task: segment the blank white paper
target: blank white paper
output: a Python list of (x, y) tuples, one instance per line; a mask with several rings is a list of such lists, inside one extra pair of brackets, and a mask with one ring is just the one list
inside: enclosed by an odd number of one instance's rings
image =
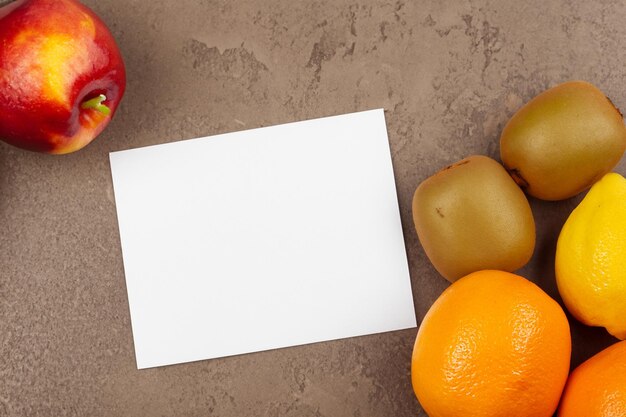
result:
[(110, 153), (110, 157), (137, 364), (140, 369), (416, 327), (416, 320), (383, 109), (379, 109)]

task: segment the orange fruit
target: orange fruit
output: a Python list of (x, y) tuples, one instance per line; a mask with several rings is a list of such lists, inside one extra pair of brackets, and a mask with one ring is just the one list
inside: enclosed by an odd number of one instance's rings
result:
[(559, 410), (558, 417), (626, 417), (626, 341), (621, 341), (607, 348), (586, 361), (574, 370), (568, 379)]
[(561, 307), (535, 284), (522, 277), (503, 271), (485, 270), (470, 274), (453, 283), (435, 302), (422, 321), (416, 339), (412, 359), (412, 383), (417, 398), (428, 415), (433, 417), (551, 417), (556, 410), (569, 370), (571, 350), (571, 339), (568, 321)]

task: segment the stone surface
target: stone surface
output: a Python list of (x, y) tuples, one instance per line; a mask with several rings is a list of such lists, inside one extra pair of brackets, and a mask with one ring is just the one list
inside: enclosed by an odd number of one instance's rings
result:
[[(136, 370), (108, 155), (112, 151), (379, 107), (385, 107), (412, 278), (416, 315), (420, 320), (447, 284), (429, 264), (414, 233), (410, 212), (411, 196), (418, 183), (445, 165), (475, 153), (498, 157), (498, 136), (508, 117), (524, 102), (551, 85), (570, 79), (585, 79), (601, 87), (620, 108), (625, 108), (626, 3), (616, 0), (594, 2), (561, 0), (439, 2), (435, 0), (403, 1), (328, 0), (315, 1), (107, 0), (86, 2), (109, 24), (127, 62), (128, 91), (116, 118), (98, 140), (80, 152), (61, 157), (30, 153), (0, 143), (0, 416), (179, 416), (272, 416), (324, 417), (425, 416), (410, 389), (410, 356), (416, 329), (142, 371)], [(557, 299), (553, 270), (556, 236), (579, 197), (558, 203), (531, 201), (539, 229), (535, 257), (520, 273), (534, 280)], [(604, 330), (585, 327), (573, 321), (573, 366), (615, 341)], [(626, 173), (624, 161), (616, 171)]]

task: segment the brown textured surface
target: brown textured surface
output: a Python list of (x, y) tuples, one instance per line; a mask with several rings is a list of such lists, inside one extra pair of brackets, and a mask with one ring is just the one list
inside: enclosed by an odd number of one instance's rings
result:
[[(418, 321), (447, 284), (428, 263), (413, 230), (409, 206), (416, 185), (439, 168), (474, 153), (498, 156), (497, 138), (505, 121), (522, 103), (549, 86), (568, 79), (584, 79), (599, 85), (619, 107), (626, 108), (624, 61), (626, 57), (626, 3), (616, 0), (594, 2), (561, 0), (441, 2), (436, 0), (404, 1), (245, 1), (86, 0), (109, 25), (125, 56), (129, 78), (126, 97), (115, 120), (100, 138), (79, 153), (58, 157), (31, 153), (0, 145), (0, 416), (205, 416), (392, 417), (424, 416), (410, 387), (410, 356), (416, 330), (412, 330), (141, 371), (136, 370), (108, 157), (110, 151), (378, 107), (385, 107), (412, 278)], [(552, 270), (556, 235), (580, 197), (560, 203), (532, 201), (538, 229), (538, 244), (532, 261), (521, 271), (557, 298)], [(614, 341), (604, 332), (573, 323), (574, 365)], [(626, 173), (624, 161), (616, 171)]]

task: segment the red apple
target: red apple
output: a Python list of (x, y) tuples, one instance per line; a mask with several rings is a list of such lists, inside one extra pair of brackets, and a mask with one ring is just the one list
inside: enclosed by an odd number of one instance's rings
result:
[(125, 90), (125, 70), (123, 61), (115, 41), (106, 26), (90, 9), (74, 0), (18, 0), (0, 8), (0, 139), (13, 145), (30, 150), (58, 154), (73, 152), (87, 145), (105, 128), (112, 118)]

